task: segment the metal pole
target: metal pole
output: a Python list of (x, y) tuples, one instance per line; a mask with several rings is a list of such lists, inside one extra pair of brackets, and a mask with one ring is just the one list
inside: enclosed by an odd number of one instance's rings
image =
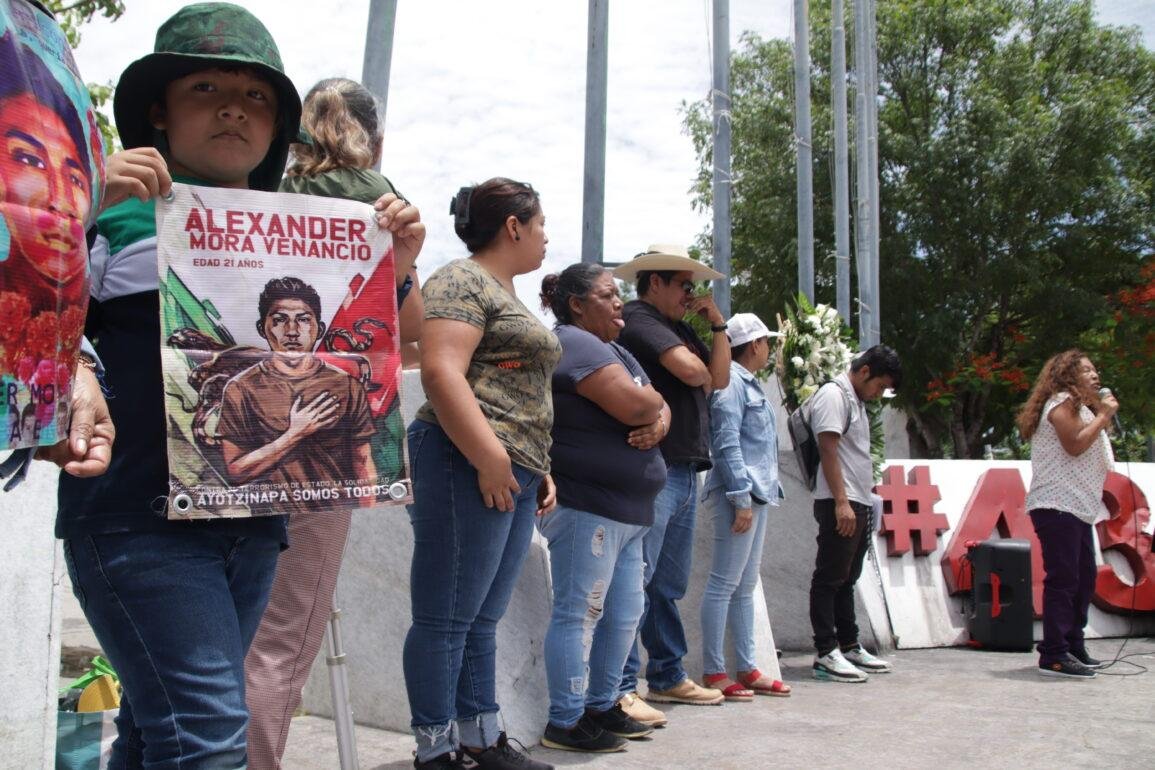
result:
[(880, 211), (881, 207), (879, 177), (878, 130), (878, 57), (877, 53), (876, 0), (867, 0), (868, 62), (869, 88), (867, 93), (868, 125), (869, 172), (871, 185), (871, 266), (870, 270), (872, 307), (870, 333), (870, 345), (880, 344), (880, 326), (881, 310), (879, 276), (880, 268)]
[(814, 302), (812, 138), (810, 106), (810, 97), (808, 0), (794, 0), (794, 13), (795, 19), (794, 42), (795, 129), (797, 190), (798, 292)]
[(873, 300), (871, 296), (871, 240), (869, 224), (872, 220), (870, 194), (867, 116), (867, 85), (864, 81), (867, 68), (867, 39), (864, 4), (867, 0), (854, 0), (855, 30), (855, 108), (856, 140), (855, 144), (856, 184), (855, 210), (856, 260), (858, 295), (859, 343), (862, 348), (869, 347)]
[[(379, 103), (379, 124), (383, 128), (385, 123), (394, 32), (396, 18), (397, 0), (371, 0), (366, 35), (366, 41), (363, 61), (362, 82), (369, 91), (373, 93)], [(380, 170), (380, 158), (375, 167)]]
[(849, 325), (851, 321), (850, 298), (850, 226), (849, 193), (848, 122), (847, 107), (845, 28), (845, 16), (843, 0), (832, 0), (832, 50), (831, 54), (832, 104), (835, 158), (835, 179), (834, 202), (836, 264), (836, 306), (844, 322)]
[(354, 726), (350, 705), (349, 686), (339, 622), (341, 614), (336, 591), (334, 591), (333, 603), (328, 626), (328, 654), (326, 661), (328, 667), (339, 756), (339, 766), (341, 770), (357, 770), (358, 765)]
[(713, 0), (713, 111), (714, 115), (713, 188), (714, 217), (713, 228), (713, 251), (714, 267), (725, 277), (714, 281), (713, 292), (716, 304), (723, 317), (729, 318), (731, 311), (730, 282), (731, 264), (731, 206), (732, 196), (731, 173), (731, 107), (730, 80), (729, 0)]
[(585, 165), (583, 191), (582, 263), (597, 263), (603, 261), (604, 240), (605, 162), (608, 62), (608, 0), (589, 0), (585, 130)]

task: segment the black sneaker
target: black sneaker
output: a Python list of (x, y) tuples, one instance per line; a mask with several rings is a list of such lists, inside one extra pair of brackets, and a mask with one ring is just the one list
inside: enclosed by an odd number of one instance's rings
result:
[(620, 737), (630, 739), (640, 738), (648, 735), (654, 731), (653, 727), (632, 718), (624, 712), (620, 704), (616, 704), (611, 709), (599, 712), (588, 709), (584, 713), (588, 721), (608, 732)]
[(462, 769), (467, 767), (460, 753), (448, 752), (432, 758), (424, 762), (414, 759), (414, 767), (420, 770), (455, 770)]
[(628, 741), (600, 727), (592, 720), (587, 711), (573, 727), (568, 729), (557, 727), (551, 723), (547, 724), (541, 743), (546, 747), (568, 751), (601, 753), (610, 753), (624, 750)]
[(463, 748), (464, 753), (476, 763), (477, 767), (487, 770), (554, 770), (552, 765), (531, 759), (523, 745), (521, 752), (513, 746), (504, 731), (499, 734), (497, 743), (483, 751), (475, 752), (467, 748)]
[(1105, 666), (1104, 662), (1094, 658), (1089, 655), (1086, 650), (1077, 651), (1072, 649), (1068, 653), (1070, 657), (1074, 659), (1086, 667), (1092, 669), (1100, 669)]
[(1038, 668), (1040, 675), (1084, 679), (1096, 678), (1096, 672), (1075, 659), (1068, 657), (1067, 659), (1047, 664), (1040, 663)]

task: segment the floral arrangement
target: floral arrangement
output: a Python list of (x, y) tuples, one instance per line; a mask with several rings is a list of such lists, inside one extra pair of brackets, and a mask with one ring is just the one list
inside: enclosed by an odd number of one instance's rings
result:
[(786, 317), (778, 316), (778, 326), (782, 336), (778, 353), (777, 370), (787, 408), (791, 412), (817, 391), (824, 382), (847, 370), (854, 354), (851, 332), (843, 323), (836, 309), (824, 304), (812, 305), (804, 295), (799, 295), (796, 308), (786, 308)]
[[(778, 324), (782, 337), (778, 352), (777, 371), (784, 400), (788, 410), (793, 411), (815, 393), (823, 383), (848, 370), (857, 348), (852, 332), (843, 322), (836, 309), (824, 304), (811, 304), (805, 296), (800, 294), (797, 300), (797, 308), (786, 308), (786, 317), (778, 316)], [(884, 433), (882, 421), (882, 404), (876, 401), (867, 404), (871, 432), (871, 454), (875, 480), (881, 480), (881, 468), (885, 461)]]

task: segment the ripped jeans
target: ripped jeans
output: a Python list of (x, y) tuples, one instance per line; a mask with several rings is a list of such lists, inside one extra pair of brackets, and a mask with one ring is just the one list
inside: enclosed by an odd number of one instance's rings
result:
[(560, 505), (539, 521), (538, 527), (549, 543), (553, 592), (552, 615), (544, 646), (550, 700), (549, 721), (557, 727), (570, 728), (581, 718), (584, 710), (603, 711), (613, 708), (619, 697), (619, 685), (625, 661), (636, 635), (644, 601), (643, 584), (642, 541), (648, 527), (621, 523), (601, 516)]

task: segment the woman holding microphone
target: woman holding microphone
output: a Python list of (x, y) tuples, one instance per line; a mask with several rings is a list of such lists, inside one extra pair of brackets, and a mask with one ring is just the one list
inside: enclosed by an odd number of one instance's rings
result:
[(1095, 669), (1103, 665), (1087, 653), (1083, 633), (1096, 576), (1092, 524), (1109, 517), (1101, 497), (1104, 483), (1114, 461), (1107, 430), (1119, 404), (1107, 389), (1100, 391), (1099, 375), (1089, 357), (1073, 348), (1047, 360), (1017, 421), (1022, 438), (1031, 441), (1032, 478), (1026, 505), (1041, 546), (1045, 573), (1043, 603), (1044, 638), (1038, 647), (1040, 675), (1088, 679), (1096, 676)]

